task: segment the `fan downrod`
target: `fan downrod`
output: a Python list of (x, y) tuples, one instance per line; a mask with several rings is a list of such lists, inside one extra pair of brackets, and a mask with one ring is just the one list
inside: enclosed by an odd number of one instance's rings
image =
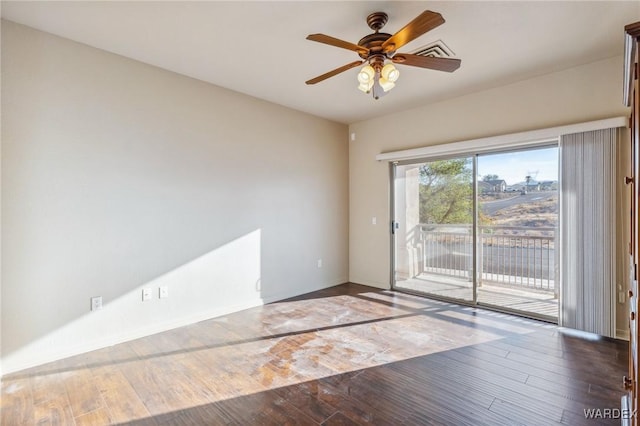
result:
[(374, 12), (368, 16), (366, 20), (369, 27), (376, 32), (383, 28), (386, 23), (388, 19), (388, 15), (383, 12)]

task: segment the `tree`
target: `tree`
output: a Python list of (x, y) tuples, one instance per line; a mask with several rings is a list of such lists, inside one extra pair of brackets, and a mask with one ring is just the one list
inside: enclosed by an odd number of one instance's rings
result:
[(472, 171), (470, 159), (452, 159), (429, 162), (420, 167), (420, 223), (445, 224), (456, 224), (471, 223), (473, 210)]
[(499, 176), (496, 174), (488, 174), (484, 176), (483, 175), (482, 180), (486, 182), (488, 181), (495, 180), (499, 180)]

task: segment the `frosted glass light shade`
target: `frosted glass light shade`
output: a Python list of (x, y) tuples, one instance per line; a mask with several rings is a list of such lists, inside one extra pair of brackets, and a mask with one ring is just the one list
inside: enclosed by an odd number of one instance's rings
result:
[(382, 68), (381, 73), (381, 77), (391, 83), (395, 83), (398, 79), (400, 73), (399, 72), (392, 63), (388, 63)]
[(379, 80), (379, 83), (382, 88), (385, 92), (387, 92), (392, 89), (395, 85), (396, 84), (392, 82), (383, 77), (382, 76)]
[(361, 83), (359, 84), (358, 89), (366, 93), (369, 93), (374, 83), (373, 79), (368, 83)]
[(373, 82), (375, 72), (372, 66), (368, 65), (366, 65), (366, 66), (362, 68), (358, 74), (358, 80), (360, 84), (364, 84), (368, 85), (371, 82)]

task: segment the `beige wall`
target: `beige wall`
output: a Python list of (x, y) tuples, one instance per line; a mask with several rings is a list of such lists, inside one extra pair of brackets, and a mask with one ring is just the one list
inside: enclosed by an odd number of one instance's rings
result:
[[(622, 104), (622, 56), (612, 58), (559, 72), (398, 113), (393, 115), (352, 124), (349, 131), (356, 138), (350, 142), (349, 166), (350, 176), (350, 219), (349, 272), (351, 281), (387, 289), (390, 283), (389, 194), (389, 163), (375, 161), (375, 155), (379, 153), (550, 127), (629, 114)], [(377, 217), (377, 225), (372, 225), (372, 217)]]
[[(348, 156), (347, 127), (233, 92), (9, 22), (2, 22), (2, 360), (5, 373), (43, 362), (232, 311), (346, 282), (348, 275)], [(104, 310), (89, 312), (91, 296), (104, 297)], [(141, 287), (153, 287), (153, 300), (141, 302)], [(158, 286), (169, 286), (168, 299), (158, 299)]]

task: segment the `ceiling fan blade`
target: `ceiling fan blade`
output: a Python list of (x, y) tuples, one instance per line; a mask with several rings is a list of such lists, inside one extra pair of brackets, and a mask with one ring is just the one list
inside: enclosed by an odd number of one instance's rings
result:
[(314, 41), (349, 50), (359, 52), (368, 53), (370, 49), (346, 41), (322, 34), (311, 34), (306, 37), (307, 41), (308, 40)]
[(434, 57), (428, 57), (410, 54), (398, 53), (391, 60), (395, 63), (403, 65), (417, 66), (418, 67), (431, 69), (441, 71), (452, 72), (456, 70), (460, 67), (461, 63), (460, 59)]
[(365, 61), (361, 60), (362, 61), (356, 61), (338, 68), (321, 75), (305, 82), (309, 85), (315, 84), (331, 77), (348, 70), (362, 64)]
[(441, 14), (427, 10), (426, 10), (387, 40), (381, 45), (384, 52), (390, 52), (395, 51), (406, 44), (425, 33), (437, 27), (445, 22), (445, 21)]

